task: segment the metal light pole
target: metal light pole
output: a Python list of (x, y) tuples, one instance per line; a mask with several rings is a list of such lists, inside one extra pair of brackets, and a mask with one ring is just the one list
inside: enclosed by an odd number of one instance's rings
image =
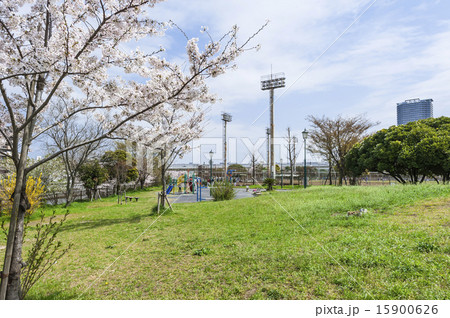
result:
[(270, 178), (270, 177), (269, 173), (271, 164), (270, 163), (270, 128), (266, 128), (267, 142), (267, 170), (268, 176), (266, 177)]
[(270, 90), (270, 163), (269, 178), (275, 178), (275, 171), (274, 148), (274, 93), (274, 89), (279, 88), (285, 87), (285, 77), (284, 73), (278, 73), (276, 74), (272, 74), (261, 77), (261, 90)]
[[(297, 172), (296, 167), (297, 154), (296, 151), (296, 145), (298, 141), (297, 137), (295, 135), (293, 138), (293, 165), (291, 165), (291, 185), (294, 186), (294, 174)], [(295, 170), (292, 170), (293, 169)]]
[(232, 116), (228, 113), (222, 113), (222, 119), (224, 123), (224, 132), (223, 136), (224, 150), (224, 155), (223, 153), (224, 159), (224, 177), (226, 181), (227, 175), (227, 141), (226, 132), (227, 122), (231, 122), (232, 120)]
[(212, 160), (214, 153), (212, 150), (209, 152), (210, 158), (210, 183), (212, 183)]
[(281, 180), (281, 188), (283, 188), (283, 167), (282, 165), (283, 161), (281, 157), (280, 160), (280, 164)]
[(302, 134), (304, 142), (304, 188), (308, 187), (307, 186), (307, 177), (306, 160), (306, 141), (308, 134), (308, 132), (305, 128)]

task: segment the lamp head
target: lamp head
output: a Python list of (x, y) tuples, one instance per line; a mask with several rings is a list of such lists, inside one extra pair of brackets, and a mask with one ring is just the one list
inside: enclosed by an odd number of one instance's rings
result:
[(303, 139), (306, 140), (308, 136), (309, 133), (306, 129), (306, 127), (302, 133)]

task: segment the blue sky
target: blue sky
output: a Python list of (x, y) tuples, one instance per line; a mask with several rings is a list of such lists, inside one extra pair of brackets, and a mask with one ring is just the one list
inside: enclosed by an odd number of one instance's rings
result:
[[(188, 154), (180, 162), (208, 162), (210, 149), (216, 152), (214, 159), (217, 164), (222, 158), (220, 139), (222, 135), (221, 112), (225, 111), (232, 114), (233, 120), (228, 127), (228, 136), (233, 138), (233, 152), (229, 156), (241, 163), (249, 151), (247, 146), (258, 142), (258, 138), (265, 138), (265, 129), (269, 124), (269, 91), (260, 90), (260, 77), (270, 73), (272, 67), (274, 73), (284, 72), (286, 76), (286, 88), (275, 90), (275, 135), (281, 143), (288, 126), (300, 137), (301, 131), (309, 126), (305, 118), (309, 115), (334, 117), (364, 114), (370, 119), (380, 123), (373, 131), (396, 124), (396, 103), (415, 98), (434, 99), (434, 117), (450, 115), (450, 1), (429, 0), (264, 0), (166, 0), (149, 11), (152, 18), (161, 21), (173, 21), (190, 37), (206, 37), (200, 33), (201, 26), (207, 26), (213, 37), (217, 40), (235, 24), (239, 25), (241, 41), (245, 40), (270, 19), (269, 25), (254, 39), (252, 45), (261, 44), (261, 50), (247, 52), (237, 59), (238, 68), (210, 81), (211, 91), (217, 94), (221, 101), (213, 105), (207, 117), (208, 124), (202, 140), (196, 142), (198, 154)], [(185, 48), (186, 40), (177, 29), (169, 29), (164, 37), (145, 39), (139, 42), (123, 44), (125, 50), (138, 46), (144, 51), (152, 51), (161, 45), (166, 48), (165, 57), (169, 60), (182, 63), (186, 60)], [(278, 146), (275, 159), (286, 158), (283, 146)], [(262, 160), (266, 156), (265, 144), (259, 150)], [(308, 160), (321, 161), (313, 155), (308, 153)]]
[[(172, 19), (190, 36), (197, 37), (201, 26), (208, 26), (211, 34), (218, 37), (225, 32), (234, 24), (238, 24), (243, 40), (250, 35), (269, 19), (271, 24), (256, 38), (254, 44), (261, 44), (261, 50), (248, 52), (238, 59), (238, 69), (210, 82), (211, 88), (222, 100), (211, 109), (206, 137), (220, 137), (222, 133), (220, 115), (223, 110), (233, 114), (233, 121), (229, 126), (229, 137), (248, 137), (256, 142), (256, 138), (262, 137), (269, 120), (269, 112), (264, 113), (252, 126), (253, 122), (269, 105), (269, 92), (260, 90), (260, 76), (269, 74), (272, 66), (274, 73), (283, 71), (286, 75), (286, 88), (276, 90), (275, 118), (276, 136), (283, 137), (288, 126), (297, 134), (309, 126), (304, 117), (310, 115), (334, 117), (338, 115), (349, 116), (364, 114), (372, 120), (380, 122), (376, 130), (396, 124), (396, 103), (413, 98), (434, 99), (434, 117), (450, 115), (450, 1), (386, 0), (291, 0), (270, 1), (206, 0), (171, 0), (157, 5), (154, 18), (165, 20)], [(177, 30), (170, 30), (161, 43), (168, 47), (168, 58), (183, 59), (185, 42)], [(367, 11), (355, 22), (366, 9)], [(342, 34), (351, 25), (348, 31)], [(335, 41), (334, 45), (327, 49)]]

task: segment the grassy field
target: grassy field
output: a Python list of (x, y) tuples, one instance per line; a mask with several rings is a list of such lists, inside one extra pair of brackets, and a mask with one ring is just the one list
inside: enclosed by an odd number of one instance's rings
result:
[[(28, 299), (446, 299), (450, 298), (449, 286), (450, 250), (450, 187), (437, 185), (399, 186), (381, 187), (314, 187), (286, 192), (265, 193), (259, 197), (225, 202), (206, 202), (190, 204), (174, 204), (174, 211), (160, 216), (150, 215), (156, 200), (156, 191), (141, 192), (139, 202), (120, 206), (113, 197), (92, 203), (76, 203), (70, 208), (71, 214), (59, 237), (66, 243), (71, 242), (75, 245), (29, 293)], [(354, 211), (361, 208), (369, 209), (369, 213), (363, 217), (346, 217), (348, 211)], [(2, 237), (0, 246), (4, 247), (6, 241)], [(31, 232), (25, 244), (30, 245)], [(58, 208), (57, 213), (62, 214), (64, 209)]]

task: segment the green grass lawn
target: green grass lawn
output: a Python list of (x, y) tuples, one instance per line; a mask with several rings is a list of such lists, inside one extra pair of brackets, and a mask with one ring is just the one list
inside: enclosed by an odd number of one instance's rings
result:
[[(110, 198), (91, 203), (75, 203), (59, 237), (65, 242), (75, 245), (36, 285), (28, 294), (29, 299), (329, 299), (450, 299), (449, 268), (450, 187), (441, 185), (401, 186), (379, 187), (334, 187), (326, 186), (282, 192), (264, 193), (260, 197), (223, 202), (208, 202), (174, 205), (174, 211), (158, 217), (150, 213), (156, 201), (156, 191), (139, 192), (140, 201), (118, 206), (116, 199)], [(346, 217), (346, 212), (366, 208), (370, 212), (364, 217)], [(27, 237), (26, 245), (31, 244), (32, 232)], [(6, 241), (2, 237), (0, 246), (4, 246)], [(3, 261), (4, 248), (0, 252)], [(59, 207), (57, 213), (64, 211)]]

